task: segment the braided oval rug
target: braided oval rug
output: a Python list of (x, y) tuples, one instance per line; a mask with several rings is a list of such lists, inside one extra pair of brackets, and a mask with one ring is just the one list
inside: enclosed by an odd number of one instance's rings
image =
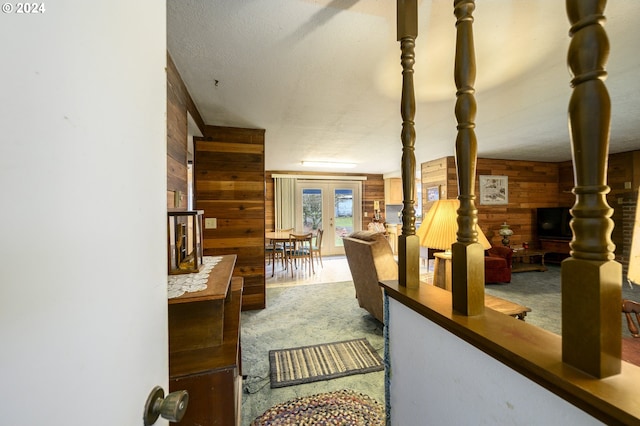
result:
[(329, 425), (352, 426), (384, 426), (385, 422), (384, 406), (369, 396), (349, 390), (341, 390), (335, 392), (323, 393), (305, 397), (301, 397), (273, 406), (252, 422), (250, 426), (282, 426)]

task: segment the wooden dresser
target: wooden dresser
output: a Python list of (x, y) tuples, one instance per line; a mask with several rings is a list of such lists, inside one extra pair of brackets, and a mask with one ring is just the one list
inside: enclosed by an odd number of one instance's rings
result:
[(240, 312), (242, 301), (243, 277), (232, 277), (236, 259), (236, 255), (225, 255), (210, 273), (206, 290), (188, 293), (168, 301), (169, 333), (169, 392), (185, 389), (189, 392), (189, 403), (185, 416), (179, 424), (180, 426), (241, 425), (241, 392), (242, 386), (240, 336)]

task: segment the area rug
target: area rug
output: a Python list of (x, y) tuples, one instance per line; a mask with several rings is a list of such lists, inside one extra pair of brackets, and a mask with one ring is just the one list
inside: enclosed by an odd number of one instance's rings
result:
[(366, 395), (349, 390), (342, 390), (334, 392), (317, 394), (311, 396), (297, 398), (274, 406), (252, 421), (250, 426), (319, 425), (365, 426), (383, 426), (385, 422), (385, 416), (384, 407), (375, 400)]
[(361, 374), (383, 370), (384, 368), (381, 358), (366, 339), (362, 338), (340, 342), (269, 351), (271, 388), (276, 388), (331, 379), (356, 374)]

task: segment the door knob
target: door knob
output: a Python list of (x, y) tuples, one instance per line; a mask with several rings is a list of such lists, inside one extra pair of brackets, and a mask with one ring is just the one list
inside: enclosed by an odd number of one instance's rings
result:
[(149, 426), (155, 423), (159, 416), (173, 422), (179, 422), (183, 417), (187, 408), (189, 396), (187, 390), (176, 391), (169, 394), (165, 398), (163, 389), (159, 386), (155, 386), (152, 390), (147, 400), (143, 417), (144, 421), (144, 426)]

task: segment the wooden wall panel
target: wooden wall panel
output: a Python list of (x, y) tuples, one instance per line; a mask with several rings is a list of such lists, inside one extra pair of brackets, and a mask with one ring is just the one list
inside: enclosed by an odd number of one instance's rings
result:
[[(186, 195), (188, 191), (187, 166), (187, 144), (188, 135), (187, 112), (192, 116), (202, 132), (204, 123), (193, 101), (190, 96), (178, 71), (168, 52), (167, 55), (167, 209), (187, 208), (187, 199)], [(179, 205), (175, 205), (174, 194), (177, 190), (184, 194)]]
[[(167, 189), (171, 194), (176, 191), (180, 191), (185, 195), (187, 192), (187, 169), (186, 158), (185, 163), (181, 163), (173, 157), (167, 157)], [(181, 207), (186, 207), (186, 205), (182, 206), (176, 206), (172, 205), (168, 208)]]
[(447, 188), (448, 182), (447, 175), (448, 171), (447, 158), (444, 158), (423, 163), (421, 165), (422, 204), (423, 216), (430, 209), (434, 202), (434, 201), (427, 201), (428, 189), (431, 188), (437, 187), (439, 191), (439, 198), (446, 199), (447, 197)]
[[(362, 218), (362, 226), (363, 230), (367, 230), (370, 222), (372, 222), (374, 215), (374, 201), (379, 201), (379, 205), (381, 212), (385, 212), (384, 193), (384, 179), (382, 174), (366, 174), (367, 180), (363, 181), (362, 206), (363, 217)], [(365, 218), (365, 212), (367, 216)]]
[(476, 195), (479, 196), (479, 175), (499, 175), (508, 177), (508, 205), (500, 206), (476, 204), (478, 211), (478, 222), (492, 244), (501, 245), (501, 237), (498, 233), (501, 224), (507, 222), (514, 233), (511, 239), (512, 245), (519, 245), (526, 241), (535, 246), (537, 245), (536, 214), (536, 207), (553, 207), (561, 205), (558, 197), (559, 191), (559, 170), (558, 163), (485, 159), (478, 159), (477, 166)]
[(217, 229), (204, 229), (204, 255), (237, 254), (237, 260), (233, 275), (244, 278), (242, 310), (265, 308), (266, 304), (264, 249), (265, 209), (264, 130), (206, 126), (203, 133), (205, 137), (194, 139), (194, 170), (195, 204), (197, 209), (204, 210), (204, 218), (217, 218)]
[(265, 175), (265, 229), (271, 231), (275, 230), (275, 204), (274, 206), (275, 188), (274, 181), (272, 176), (272, 172), (266, 172)]
[[(515, 233), (511, 238), (512, 245), (518, 245), (527, 240), (534, 248), (539, 244), (537, 236), (536, 221), (536, 207), (573, 207), (576, 198), (572, 192), (574, 185), (573, 166), (571, 161), (553, 163), (479, 158), (477, 162), (477, 175), (500, 175), (509, 177), (509, 205), (480, 205), (477, 201), (478, 215), (478, 222), (488, 239), (495, 245), (500, 245), (501, 238), (497, 233), (502, 223), (506, 221)], [(634, 215), (640, 181), (640, 151), (613, 154), (609, 156), (607, 182), (611, 189), (607, 197), (608, 203), (615, 210), (612, 218), (615, 224), (612, 239), (616, 247), (616, 260), (622, 263), (626, 271), (630, 252)], [(446, 167), (446, 181), (443, 198), (457, 199), (457, 175), (455, 165), (455, 158), (451, 156), (421, 164), (422, 172), (423, 200), (426, 200), (425, 188), (442, 184), (442, 167)], [(476, 181), (476, 196), (479, 196), (479, 177)], [(428, 210), (428, 204), (423, 213)]]
[(457, 198), (458, 194), (457, 173), (455, 160), (456, 159), (452, 156), (446, 158), (447, 164), (447, 175), (446, 194), (443, 198), (441, 193), (441, 198), (451, 199), (452, 198)]
[[(479, 175), (486, 175), (508, 176), (509, 192), (509, 203), (505, 205), (481, 205), (476, 199), (476, 206), (478, 210), (478, 222), (482, 230), (493, 245), (501, 245), (501, 238), (498, 233), (501, 224), (506, 221), (514, 232), (511, 240), (512, 244), (518, 245), (525, 241), (529, 242), (534, 245), (537, 243), (535, 209), (538, 207), (559, 205), (558, 163), (551, 163), (489, 159), (477, 159), (476, 197), (479, 197)], [(457, 174), (454, 156), (444, 158), (422, 164), (423, 182), (423, 192), (429, 187), (437, 185), (441, 187), (441, 198), (455, 199), (458, 195)], [(430, 206), (428, 202), (422, 214), (425, 214)]]
[(567, 161), (565, 162), (558, 163), (559, 171), (559, 190), (560, 192), (559, 196), (560, 204), (564, 206), (572, 206), (575, 202), (575, 197), (572, 192), (574, 185), (573, 165), (572, 161)]
[(612, 234), (612, 240), (616, 247), (615, 252), (617, 261), (621, 262), (626, 270), (630, 255), (634, 218), (627, 215), (626, 210), (629, 206), (633, 206), (637, 200), (637, 187), (633, 187), (635, 174), (636, 172), (634, 168), (636, 156), (635, 153), (621, 153), (619, 154), (610, 154), (608, 161), (608, 184), (611, 189), (607, 197), (608, 204), (614, 209), (612, 217), (615, 225)]

